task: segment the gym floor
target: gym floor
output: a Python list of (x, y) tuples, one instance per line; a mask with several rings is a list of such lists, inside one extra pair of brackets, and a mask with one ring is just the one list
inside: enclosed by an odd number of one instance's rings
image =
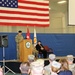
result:
[(6, 75), (22, 75), (19, 73), (14, 74), (10, 72), (5, 74)]

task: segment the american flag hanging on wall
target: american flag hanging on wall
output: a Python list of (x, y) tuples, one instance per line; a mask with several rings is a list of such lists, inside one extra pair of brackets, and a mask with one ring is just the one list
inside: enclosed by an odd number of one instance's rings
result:
[(19, 1), (15, 0), (0, 0), (0, 25), (11, 26), (38, 26), (45, 27), (49, 26), (49, 1), (42, 1), (38, 0), (40, 1), (36, 0), (38, 1), (34, 0), (17, 0)]

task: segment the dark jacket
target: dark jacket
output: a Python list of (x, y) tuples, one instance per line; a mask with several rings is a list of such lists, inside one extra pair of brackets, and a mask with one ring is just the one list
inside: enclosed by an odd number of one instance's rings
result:
[(57, 74), (60, 75), (73, 75), (71, 71), (69, 70), (65, 70), (67, 71), (61, 71)]
[(44, 48), (42, 44), (39, 45), (38, 43), (36, 46), (36, 51), (37, 49), (40, 53), (42, 51), (41, 48), (42, 46)]

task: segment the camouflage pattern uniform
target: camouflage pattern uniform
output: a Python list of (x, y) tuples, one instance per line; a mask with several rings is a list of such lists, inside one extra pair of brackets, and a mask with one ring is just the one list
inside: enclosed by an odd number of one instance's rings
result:
[(16, 44), (17, 54), (17, 59), (19, 59), (19, 43), (24, 39), (22, 35), (18, 35), (18, 33), (15, 37)]
[(75, 75), (75, 64), (70, 64), (69, 66), (69, 70), (71, 70), (73, 74), (74, 75)]
[(37, 59), (38, 57), (38, 52), (34, 46), (33, 44), (32, 46), (33, 50), (32, 48), (32, 53)]

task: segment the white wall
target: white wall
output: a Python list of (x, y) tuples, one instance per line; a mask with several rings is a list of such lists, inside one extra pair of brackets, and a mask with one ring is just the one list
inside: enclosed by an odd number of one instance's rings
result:
[[(50, 14), (49, 18), (50, 16), (50, 26), (48, 27), (35, 27), (38, 34), (39, 33), (75, 33), (75, 26), (68, 26), (68, 21), (67, 12), (68, 12), (66, 8), (66, 11), (62, 12), (62, 11), (59, 12), (55, 11), (51, 11), (49, 12)], [(16, 31), (21, 30), (26, 33), (27, 30), (25, 29), (28, 27), (24, 26), (23, 27), (21, 26), (16, 26), (18, 27), (14, 26), (0, 26), (0, 32), (18, 32)], [(34, 27), (29, 27), (31, 33), (33, 33)]]

